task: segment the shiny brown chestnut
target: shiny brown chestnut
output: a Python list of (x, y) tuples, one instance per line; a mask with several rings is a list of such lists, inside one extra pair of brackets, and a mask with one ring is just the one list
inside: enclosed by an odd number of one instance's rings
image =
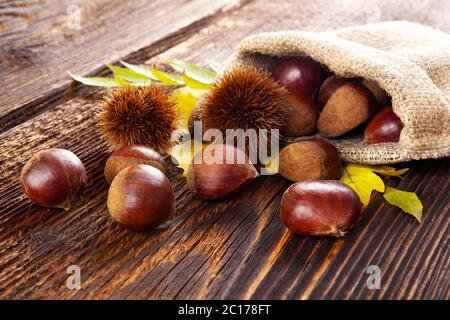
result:
[(124, 169), (115, 177), (111, 184), (108, 195), (107, 206), (110, 214), (114, 221), (128, 229), (135, 231), (145, 231), (160, 225), (173, 217), (175, 213), (175, 198), (171, 184), (167, 177), (158, 169), (152, 166), (141, 164), (135, 164)]
[(299, 58), (289, 58), (281, 59), (275, 67), (273, 71), (273, 78), (289, 90), (293, 92), (313, 98), (315, 95), (321, 83), (324, 74), (324, 70), (321, 65), (321, 64), (308, 57), (303, 57)]
[(313, 179), (338, 179), (341, 175), (342, 168), (341, 159), (337, 150), (332, 144), (323, 138), (314, 137), (302, 140), (288, 145), (282, 149), (279, 155), (279, 174), (286, 178), (295, 182)]
[(377, 105), (375, 99), (370, 91), (364, 86), (356, 82), (350, 82), (341, 86), (330, 98), (323, 109), (319, 117), (318, 124), (318, 128), (321, 135), (327, 137), (337, 137), (342, 135), (355, 128), (367, 120), (376, 111)]
[(117, 174), (124, 169), (129, 166), (136, 164), (145, 164), (150, 165), (160, 170), (164, 173), (166, 172), (165, 164), (163, 157), (159, 153), (152, 149), (146, 146), (142, 145), (133, 145), (125, 146), (113, 152), (110, 156), (106, 162), (104, 170), (104, 174), (107, 181), (110, 184)]
[(348, 186), (338, 181), (328, 180), (310, 180), (302, 182), (295, 183), (286, 190), (282, 197), (280, 217), (288, 229), (297, 234), (319, 236), (331, 236), (338, 237), (345, 236), (354, 225), (360, 215), (362, 208), (360, 200), (356, 193)]
[(320, 107), (324, 107), (328, 101), (329, 99), (335, 92), (338, 89), (343, 85), (348, 82), (348, 81), (342, 78), (335, 76), (330, 76), (323, 82), (320, 88), (318, 95), (317, 101)]
[(364, 134), (364, 138), (365, 142), (373, 144), (377, 143), (388, 142), (395, 142), (399, 141), (400, 134), (402, 129), (403, 129), (403, 125), (400, 119), (393, 111), (391, 106), (386, 106), (379, 111), (370, 121), (365, 130)]
[(318, 110), (314, 103), (312, 99), (306, 96), (301, 95), (293, 93), (287, 95), (286, 99), (290, 108), (288, 112), (286, 125), (280, 129), (280, 133), (285, 136), (294, 137), (301, 136), (313, 133), (316, 129), (317, 125), (317, 121), (319, 114)]
[(202, 199), (213, 200), (225, 198), (234, 194), (240, 190), (251, 181), (259, 175), (254, 166), (243, 151), (230, 145), (214, 144), (206, 147), (194, 157), (192, 162), (188, 170), (187, 183), (189, 188), (197, 197)]
[(48, 207), (62, 208), (68, 210), (79, 200), (80, 196), (87, 186), (87, 176), (85, 168), (82, 162), (75, 154), (68, 150), (62, 149), (49, 149), (38, 152), (30, 159), (23, 168), (21, 174), (21, 184), (24, 191), (27, 196), (32, 202), (41, 206)]

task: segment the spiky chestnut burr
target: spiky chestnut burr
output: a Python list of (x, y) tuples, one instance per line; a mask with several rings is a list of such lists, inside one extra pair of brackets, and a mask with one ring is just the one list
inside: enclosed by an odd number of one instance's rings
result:
[(176, 103), (172, 101), (164, 88), (156, 85), (142, 87), (123, 87), (110, 90), (102, 102), (102, 106), (99, 116), (99, 121), (100, 131), (104, 139), (113, 146), (117, 148), (133, 144), (139, 144), (146, 145), (156, 150), (162, 154), (172, 145), (171, 134), (176, 129), (179, 123), (179, 112)]
[[(203, 130), (214, 128), (220, 130), (223, 134), (228, 129), (241, 129), (245, 130), (250, 129), (280, 129), (285, 125), (287, 116), (289, 109), (289, 102), (286, 98), (288, 91), (281, 85), (274, 80), (266, 73), (251, 67), (239, 67), (228, 71), (217, 81), (212, 86), (210, 92), (200, 103), (199, 112), (202, 122)], [(260, 143), (270, 143), (270, 135), (266, 141), (260, 141)]]

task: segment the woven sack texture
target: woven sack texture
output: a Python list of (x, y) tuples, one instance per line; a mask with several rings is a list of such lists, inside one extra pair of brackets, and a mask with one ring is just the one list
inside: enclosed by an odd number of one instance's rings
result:
[[(280, 57), (295, 56), (309, 56), (318, 61), (339, 76), (346, 77), (360, 77), (377, 82), (392, 98), (393, 111), (398, 115), (404, 126), (399, 141), (394, 143), (367, 144), (362, 141), (362, 136), (331, 140), (339, 150), (344, 160), (354, 162), (371, 164), (392, 163), (430, 158), (444, 157), (450, 155), (450, 36), (446, 33), (415, 23), (400, 21), (391, 21), (347, 28), (326, 32), (283, 31), (259, 34), (245, 38), (238, 46), (227, 62), (225, 70), (239, 66), (252, 66), (271, 72), (276, 62)], [(286, 139), (289, 144), (296, 139)]]

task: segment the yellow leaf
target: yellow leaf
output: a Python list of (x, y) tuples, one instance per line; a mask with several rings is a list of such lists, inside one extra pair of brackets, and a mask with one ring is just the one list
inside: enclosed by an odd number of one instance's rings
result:
[(190, 139), (176, 145), (167, 152), (172, 156), (172, 160), (179, 168), (183, 169), (183, 177), (187, 176), (187, 172), (190, 165), (194, 156), (199, 152), (200, 152), (205, 145), (198, 141), (193, 139)]
[(139, 65), (135, 65), (128, 63), (124, 61), (120, 61), (120, 63), (129, 69), (136, 72), (148, 77), (149, 78), (153, 80), (158, 80), (152, 73), (150, 68), (146, 66)]
[(407, 172), (410, 168), (406, 168), (398, 170), (396, 168), (389, 166), (375, 166), (365, 165), (355, 164), (351, 164), (352, 166), (357, 167), (369, 168), (374, 172), (378, 173), (385, 176), (393, 176), (402, 178), (402, 175)]
[(376, 174), (373, 171), (370, 167), (361, 166), (361, 165), (348, 164), (348, 165), (344, 167), (343, 174), (340, 181), (350, 186), (358, 195), (365, 208), (369, 204), (371, 195), (373, 190), (384, 192), (385, 186), (383, 180)]
[(209, 89), (211, 85), (210, 84), (206, 84), (189, 77), (186, 73), (182, 73), (182, 78), (186, 85), (190, 87), (190, 88), (197, 89), (205, 90)]
[(185, 87), (174, 90), (171, 95), (171, 99), (176, 102), (179, 109), (183, 118), (183, 124), (187, 127), (188, 120), (191, 113), (193, 109), (197, 103), (199, 99), (197, 97), (193, 96), (189, 90), (186, 90), (186, 87)]
[(398, 170), (393, 167), (385, 166), (376, 166), (378, 167), (373, 167), (373, 171), (382, 175), (389, 176), (393, 176), (402, 178), (402, 175), (406, 173), (409, 169), (410, 168), (406, 168)]
[(120, 78), (129, 82), (138, 83), (149, 84), (151, 80), (150, 78), (135, 71), (121, 67), (116, 66), (109, 64), (105, 65), (115, 74), (113, 75), (120, 77)]
[(421, 223), (422, 217), (423, 206), (420, 200), (415, 193), (411, 192), (402, 191), (391, 187), (386, 187), (386, 190), (383, 196), (386, 200), (388, 202), (393, 205), (398, 207), (405, 212), (410, 214), (416, 218), (420, 224)]
[(214, 82), (217, 75), (214, 71), (206, 69), (194, 64), (185, 62), (180, 60), (170, 60), (165, 62), (177, 71), (183, 72), (185, 77), (189, 79), (199, 83), (208, 85)]
[(167, 73), (159, 70), (152, 66), (151, 70), (152, 74), (160, 81), (164, 84), (172, 86), (184, 85), (184, 82), (179, 75)]
[(279, 159), (278, 155), (276, 155), (271, 157), (270, 157), (263, 162), (264, 167), (262, 168), (261, 169), (261, 174), (264, 175), (270, 175), (277, 174), (279, 170)]

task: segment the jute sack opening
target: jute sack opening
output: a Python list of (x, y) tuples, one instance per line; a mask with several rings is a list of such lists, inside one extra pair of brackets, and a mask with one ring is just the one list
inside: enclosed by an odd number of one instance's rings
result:
[(392, 163), (429, 158), (444, 157), (450, 155), (450, 35), (440, 31), (414, 23), (397, 21), (379, 23), (340, 29), (335, 31), (318, 33), (297, 31), (285, 31), (259, 34), (244, 39), (227, 62), (226, 69), (242, 65), (247, 66), (251, 65), (271, 72), (278, 58), (289, 56), (309, 56), (324, 65), (339, 76), (346, 77), (360, 77), (375, 81), (392, 96), (393, 111), (398, 115), (404, 126), (398, 143), (364, 144), (361, 137), (356, 137), (331, 140), (339, 150), (344, 160), (354, 162), (371, 164)]

